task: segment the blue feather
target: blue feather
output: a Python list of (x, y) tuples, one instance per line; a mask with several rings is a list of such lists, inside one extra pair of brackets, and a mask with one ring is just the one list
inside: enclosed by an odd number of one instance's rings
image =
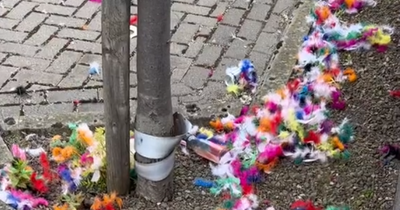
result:
[(68, 182), (73, 182), (73, 178), (72, 178), (70, 170), (66, 169), (62, 170), (60, 173), (60, 177), (61, 175), (62, 179)]
[(203, 187), (206, 188), (211, 188), (215, 186), (215, 183), (211, 181), (205, 180), (200, 178), (196, 178), (194, 181), (194, 185), (197, 186)]
[(203, 134), (198, 134), (196, 137), (196, 138), (201, 139), (206, 139), (209, 137), (207, 135)]
[(298, 110), (296, 113), (296, 118), (300, 120), (303, 120), (304, 118), (304, 112), (302, 110)]

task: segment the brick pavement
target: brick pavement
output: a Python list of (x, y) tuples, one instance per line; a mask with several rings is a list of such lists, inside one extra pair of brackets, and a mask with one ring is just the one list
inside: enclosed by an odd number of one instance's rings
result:
[[(83, 103), (78, 110), (83, 111), (102, 111), (102, 81), (99, 76), (86, 83), (90, 62), (101, 62), (101, 4), (82, 0), (2, 0), (0, 7), (0, 95), (0, 111), (3, 117), (18, 115), (20, 100), (25, 100), (25, 115), (64, 113), (72, 112), (72, 101), (79, 100)], [(279, 48), (287, 24), (296, 5), (294, 0), (256, 0), (252, 1), (240, 0), (174, 0), (172, 5), (171, 32), (171, 58), (173, 103), (191, 113), (207, 106), (212, 101), (226, 99), (224, 80), (226, 66), (235, 65), (243, 58), (250, 58), (254, 63), (261, 78), (267, 73), (267, 64)], [(132, 107), (135, 107), (136, 87), (136, 39), (131, 40), (131, 85)], [(24, 85), (28, 82), (34, 83), (30, 100), (15, 98), (15, 94), (10, 93), (10, 89), (19, 85)], [(131, 13), (137, 14), (137, 0), (132, 0)], [(212, 78), (207, 78), (211, 68), (215, 70)], [(222, 22), (217, 22), (217, 15), (224, 15)]]

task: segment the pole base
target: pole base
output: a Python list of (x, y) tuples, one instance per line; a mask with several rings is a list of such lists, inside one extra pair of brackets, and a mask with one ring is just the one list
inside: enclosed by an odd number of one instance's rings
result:
[(136, 194), (145, 199), (154, 203), (165, 202), (172, 201), (174, 193), (174, 172), (172, 171), (164, 180), (158, 181), (156, 182), (148, 180), (143, 177), (142, 178), (139, 174), (137, 177)]

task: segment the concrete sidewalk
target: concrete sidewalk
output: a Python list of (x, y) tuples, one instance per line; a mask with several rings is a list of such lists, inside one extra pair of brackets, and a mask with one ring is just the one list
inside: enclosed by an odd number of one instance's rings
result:
[[(36, 84), (29, 90), (35, 90), (30, 100), (25, 100), (25, 116), (35, 119), (39, 116), (52, 116), (62, 114), (71, 115), (73, 110), (73, 101), (79, 100), (81, 104), (78, 109), (79, 113), (73, 115), (84, 120), (85, 113), (96, 113), (96, 117), (103, 112), (102, 97), (102, 79), (98, 76), (83, 86), (84, 82), (87, 78), (91, 61), (101, 63), (101, 4), (83, 0), (68, 0), (61, 2), (54, 0), (2, 0), (0, 10), (0, 83), (0, 109), (3, 120), (10, 117), (19, 118), (21, 99), (9, 90), (29, 82)], [(274, 72), (268, 66), (280, 49), (289, 25), (297, 8), (300, 4), (293, 0), (257, 0), (250, 2), (243, 0), (174, 0), (172, 6), (171, 35), (172, 92), (174, 107), (188, 115), (207, 118), (212, 114), (218, 114), (240, 106), (240, 100), (226, 96), (226, 89), (223, 81), (226, 67), (237, 64), (241, 59), (250, 58), (254, 63), (262, 84), (279, 81), (285, 81), (290, 74), (291, 68), (286, 68), (280, 72)], [(131, 40), (131, 110), (135, 113), (136, 105), (136, 38)], [(137, 0), (132, 0), (131, 14), (137, 14)], [(293, 66), (294, 58), (284, 54), (289, 60), (288, 66)], [(217, 22), (218, 15), (223, 15), (222, 22)], [(215, 70), (212, 78), (208, 77), (211, 69)], [(297, 52), (298, 46), (293, 46)], [(304, 14), (300, 19), (304, 21)]]

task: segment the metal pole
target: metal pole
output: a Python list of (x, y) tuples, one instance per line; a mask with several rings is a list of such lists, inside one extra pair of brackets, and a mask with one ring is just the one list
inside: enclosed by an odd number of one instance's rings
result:
[[(172, 112), (170, 75), (170, 46), (169, 42), (170, 36), (170, 15), (171, 0), (138, 0), (138, 33), (137, 66), (138, 88), (138, 103), (135, 124), (135, 129), (146, 134), (159, 137), (169, 137), (173, 135), (173, 130), (174, 122)], [(155, 182), (138, 175), (138, 179), (136, 191), (139, 195), (154, 202), (159, 202), (171, 199), (173, 195), (173, 181), (172, 172), (168, 177), (163, 180)], [(136, 154), (136, 161), (143, 163), (151, 163), (158, 162), (162, 160), (148, 159), (137, 153)]]
[(130, 0), (102, 0), (102, 63), (104, 95), (104, 108), (106, 136), (107, 174), (107, 190), (110, 192), (114, 191), (121, 195), (129, 194), (130, 184), (130, 179), (129, 175), (130, 169), (129, 133), (130, 121), (129, 84), (130, 32), (129, 28), (130, 10)]

